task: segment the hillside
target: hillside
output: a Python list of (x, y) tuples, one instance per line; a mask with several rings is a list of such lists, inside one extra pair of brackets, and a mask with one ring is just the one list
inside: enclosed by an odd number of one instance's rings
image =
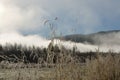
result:
[[(120, 30), (113, 30), (111, 31), (103, 31), (95, 33), (89, 34), (83, 35), (85, 34), (75, 34), (63, 36), (62, 39), (68, 41), (79, 42), (83, 43), (96, 44), (100, 44), (107, 41), (108, 43), (110, 40), (118, 44), (119, 44), (119, 41), (118, 41), (120, 38), (119, 39)], [(117, 40), (112, 40), (113, 38), (116, 39), (118, 40), (116, 41)]]

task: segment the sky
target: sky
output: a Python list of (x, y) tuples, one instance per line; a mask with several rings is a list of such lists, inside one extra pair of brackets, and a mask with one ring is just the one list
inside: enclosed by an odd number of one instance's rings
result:
[(60, 35), (77, 34), (87, 34), (96, 32), (100, 31), (115, 30), (120, 30), (120, 0), (0, 0), (0, 33), (11, 32), (18, 32), (25, 35), (35, 34), (39, 35), (43, 37), (49, 37), (52, 31), (50, 27), (50, 23), (51, 24), (53, 25), (53, 29), (56, 31), (56, 35)]

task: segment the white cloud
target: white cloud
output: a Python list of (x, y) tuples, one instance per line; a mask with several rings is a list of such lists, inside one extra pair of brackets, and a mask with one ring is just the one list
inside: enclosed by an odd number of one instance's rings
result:
[[(36, 29), (41, 26), (41, 17), (59, 17), (62, 21), (63, 22), (59, 24), (60, 27), (64, 29), (65, 26), (63, 25), (69, 25), (68, 29), (69, 28), (73, 27), (72, 24), (78, 24), (75, 26), (79, 26), (78, 29), (82, 28), (84, 29), (84, 33), (90, 32), (94, 30), (94, 28), (97, 28), (102, 25), (102, 18), (107, 18), (105, 19), (110, 20), (114, 19), (119, 16), (120, 11), (119, 6), (120, 1), (116, 0), (115, 1), (111, 0), (73, 0), (31, 0), (27, 1), (23, 0), (0, 0), (0, 32), (4, 30), (4, 31), (16, 30), (25, 30), (26, 28), (26, 32), (29, 28), (32, 29)], [(69, 22), (68, 24), (69, 20), (73, 20), (74, 21), (73, 23)], [(71, 27), (70, 25), (71, 23)]]
[[(96, 26), (101, 23), (100, 22), (98, 16), (93, 12), (89, 6), (86, 1), (80, 0), (81, 1), (74, 0), (76, 1), (70, 0), (54, 0), (50, 1), (46, 0), (31, 0), (27, 1), (21, 0), (1, 0), (0, 3), (1, 3), (0, 6), (3, 6), (0, 8), (5, 10), (1, 12), (0, 13), (3, 16), (0, 16), (0, 30), (6, 31), (15, 30), (22, 30), (31, 28), (33, 29), (35, 27), (41, 26), (40, 21), (40, 17), (47, 16), (48, 16), (48, 14), (52, 16), (57, 15), (60, 17), (62, 12), (64, 15), (61, 16), (69, 15), (63, 18), (65, 19), (66, 21), (68, 17), (75, 19), (76, 17), (78, 20), (79, 25), (90, 27), (89, 29), (93, 30), (92, 29), (92, 27)], [(63, 24), (67, 25), (68, 23), (63, 22)], [(62, 27), (62, 24), (61, 25)]]
[[(28, 30), (28, 29), (30, 30), (35, 28), (41, 25), (40, 20), (37, 19), (39, 18), (46, 14), (40, 7), (40, 9), (37, 7), (30, 7), (30, 6), (23, 8), (22, 7), (17, 5), (11, 1), (9, 0), (7, 1), (9, 2), (5, 1), (0, 1), (0, 32), (4, 32), (4, 31), (8, 32), (9, 31), (24, 30)], [(7, 3), (10, 2), (12, 3)]]

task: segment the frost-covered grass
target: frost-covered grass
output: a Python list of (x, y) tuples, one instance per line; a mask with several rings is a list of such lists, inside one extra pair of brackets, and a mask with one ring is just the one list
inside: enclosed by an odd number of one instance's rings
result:
[(98, 51), (100, 50), (96, 50), (96, 52), (88, 52), (84, 53), (76, 51), (76, 47), (71, 50), (69, 50), (62, 46), (60, 47), (56, 45), (52, 45), (52, 44), (53, 43), (49, 44), (48, 48), (31, 47), (27, 47), (20, 45), (11, 45), (1, 46), (0, 49), (0, 80), (120, 80), (120, 54), (116, 53), (110, 51), (105, 53), (101, 52)]

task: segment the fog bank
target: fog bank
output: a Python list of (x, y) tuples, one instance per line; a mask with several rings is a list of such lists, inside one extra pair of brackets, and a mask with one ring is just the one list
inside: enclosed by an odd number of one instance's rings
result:
[[(25, 36), (19, 33), (15, 32), (10, 33), (10, 32), (8, 33), (1, 33), (0, 36), (0, 44), (2, 45), (6, 45), (6, 43), (14, 44), (17, 43), (15, 44), (20, 44), (24, 46), (24, 45), (27, 46), (31, 46), (40, 47), (45, 48), (43, 47), (47, 48), (48, 46), (51, 41), (52, 40), (48, 40), (44, 38), (37, 35), (29, 35)], [(120, 46), (118, 45), (113, 45), (111, 46), (106, 44), (96, 45), (87, 44), (81, 43), (77, 43), (69, 41), (55, 40), (54, 39), (54, 44), (58, 44), (59, 46), (63, 46), (68, 49), (73, 49), (73, 46), (74, 48), (75, 46), (77, 51), (84, 52), (95, 51), (99, 49), (99, 51), (106, 52), (111, 51), (109, 50), (116, 52), (120, 52), (120, 48), (119, 50)]]

